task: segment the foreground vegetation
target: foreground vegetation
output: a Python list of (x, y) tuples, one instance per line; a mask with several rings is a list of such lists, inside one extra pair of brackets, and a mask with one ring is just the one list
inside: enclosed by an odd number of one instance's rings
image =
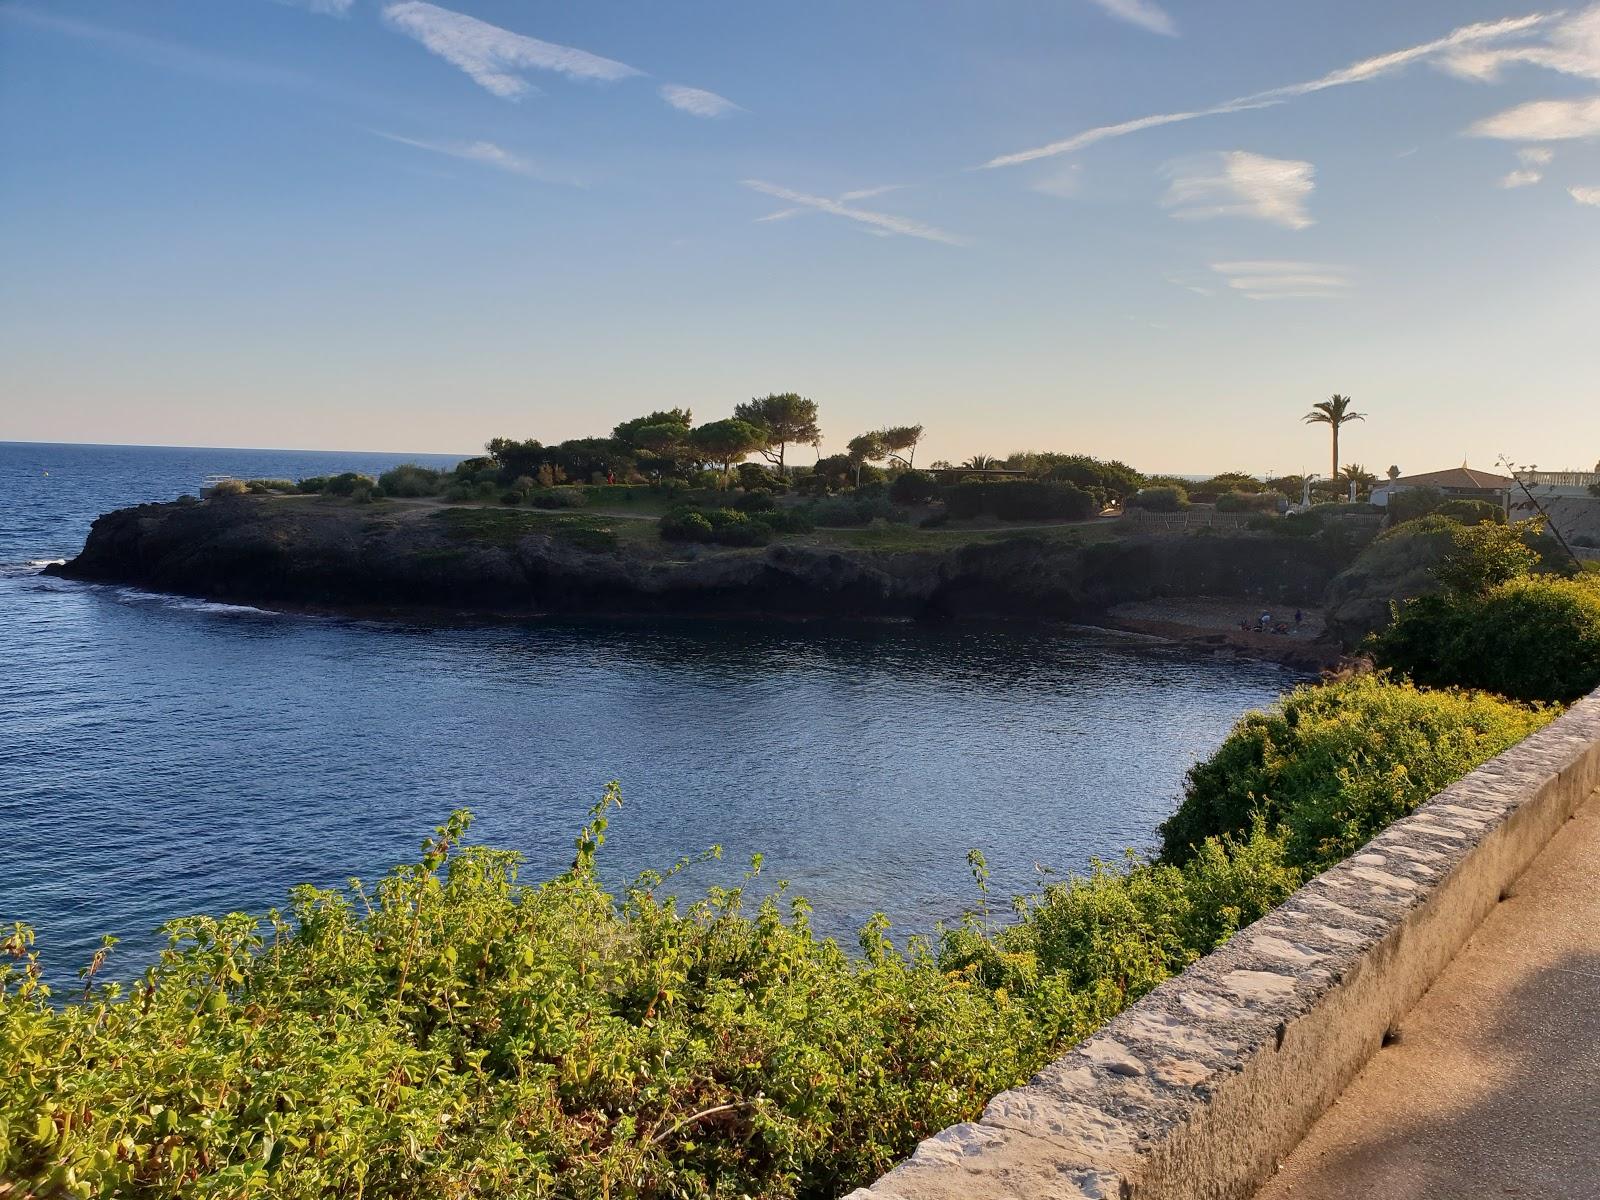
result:
[(1547, 721), (1554, 711), (1456, 691), (1431, 693), (1369, 675), (1293, 692), (1274, 713), (1248, 717), (1212, 758), (1196, 768), (1158, 859), (1105, 864), (1018, 901), (1007, 925), (990, 917), (982, 856), (971, 858), (981, 904), (960, 925), (901, 946), (874, 920), (853, 955), (812, 934), (804, 901), (779, 891), (753, 902), (742, 885), (680, 905), (657, 874), (610, 895), (595, 873), (613, 790), (582, 829), (572, 870), (543, 884), (521, 884), (515, 854), (461, 844), (469, 818), (460, 813), (376, 887), (295, 891), (288, 912), (174, 921), (163, 958), (128, 989), (96, 985), (92, 963), (82, 995), (60, 1004), (41, 983), (30, 931), (19, 926), (5, 945), (17, 962), (0, 972), (0, 1176), (26, 1195), (227, 1196), (834, 1196), (888, 1168), (920, 1138), (963, 1118), (1287, 896), (1302, 881), (1442, 786)]

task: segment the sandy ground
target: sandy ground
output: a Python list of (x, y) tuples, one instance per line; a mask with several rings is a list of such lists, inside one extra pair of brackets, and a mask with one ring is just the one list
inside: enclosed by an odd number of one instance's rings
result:
[(1185, 597), (1132, 602), (1114, 607), (1110, 613), (1116, 620), (1149, 621), (1186, 626), (1198, 631), (1239, 631), (1240, 620), (1249, 621), (1253, 629), (1256, 619), (1264, 612), (1271, 612), (1274, 622), (1287, 623), (1294, 632), (1293, 638), (1309, 641), (1320, 636), (1324, 628), (1322, 612), (1308, 605), (1299, 606), (1304, 619), (1296, 630), (1293, 619), (1297, 606), (1263, 603), (1259, 598), (1213, 597)]
[[(1300, 606), (1302, 621), (1297, 629), (1293, 621), (1296, 605), (1280, 605), (1250, 597), (1195, 596), (1132, 602), (1115, 606), (1107, 612), (1105, 623), (1113, 627), (1150, 634), (1242, 656), (1280, 662), (1307, 670), (1336, 666), (1341, 657), (1340, 648), (1332, 642), (1319, 640), (1325, 628), (1321, 611), (1309, 605)], [(1285, 622), (1294, 631), (1291, 635), (1255, 632), (1255, 621), (1263, 612), (1271, 613), (1274, 623)], [(1251, 622), (1250, 630), (1240, 630), (1241, 619)]]

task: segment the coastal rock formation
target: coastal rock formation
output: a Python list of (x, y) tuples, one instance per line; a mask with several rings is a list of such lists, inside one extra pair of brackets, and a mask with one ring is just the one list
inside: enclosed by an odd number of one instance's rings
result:
[(918, 618), (976, 616), (1082, 619), (1122, 601), (1168, 595), (1225, 594), (1282, 602), (1319, 594), (1352, 555), (1350, 547), (1315, 540), (1237, 536), (1136, 536), (1087, 544), (1024, 533), (998, 540), (896, 552), (835, 546), (816, 539), (738, 550), (568, 535), (562, 523), (520, 510), (456, 509), (388, 504), (365, 506), (307, 498), (238, 497), (137, 506), (99, 517), (80, 556), (52, 570), (69, 579), (119, 583), (225, 601), (329, 609), (421, 609), (491, 613), (673, 613)]

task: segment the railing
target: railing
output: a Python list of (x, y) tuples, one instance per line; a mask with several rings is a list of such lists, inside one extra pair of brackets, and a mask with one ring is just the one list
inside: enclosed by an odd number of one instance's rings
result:
[(1600, 472), (1562, 471), (1519, 471), (1516, 476), (1519, 481), (1530, 487), (1553, 487), (1579, 489), (1585, 489), (1600, 482)]

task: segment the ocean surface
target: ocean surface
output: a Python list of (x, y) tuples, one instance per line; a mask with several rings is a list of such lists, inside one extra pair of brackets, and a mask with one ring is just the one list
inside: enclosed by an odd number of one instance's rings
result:
[(264, 911), (297, 883), (372, 879), (415, 854), (419, 840), (457, 806), (475, 811), (474, 838), (523, 852), (528, 880), (565, 869), (586, 810), (612, 778), (625, 790), (600, 862), (614, 881), (720, 843), (726, 859), (691, 871), (679, 891), (737, 879), (752, 852), (765, 854), (764, 880), (784, 879), (814, 902), (817, 926), (848, 941), (874, 911), (885, 911), (899, 934), (927, 931), (975, 902), (965, 852), (984, 851), (999, 895), (1034, 887), (1040, 867), (1062, 873), (1152, 842), (1192, 763), (1214, 747), (1244, 710), (1268, 702), (1295, 679), (1277, 666), (1196, 658), (1165, 645), (1103, 631), (996, 625), (923, 626), (672, 620), (532, 623), (515, 627), (449, 628), (286, 615), (40, 576), (42, 565), (74, 555), (98, 513), (197, 491), (207, 474), (293, 478), (348, 469), (374, 473), (403, 460), (448, 465), (454, 456), (0, 444), (0, 830), (0, 925), (33, 923), (52, 980), (69, 982), (105, 932), (122, 937), (105, 974), (130, 978), (156, 954), (160, 922), (193, 912)]

